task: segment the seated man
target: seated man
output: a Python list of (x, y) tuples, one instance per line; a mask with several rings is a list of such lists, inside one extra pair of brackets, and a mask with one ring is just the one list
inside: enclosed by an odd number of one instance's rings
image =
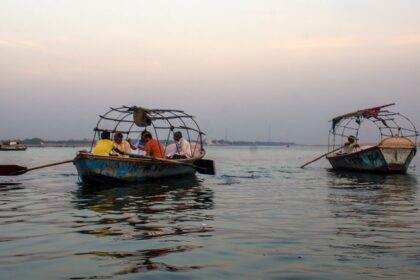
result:
[(128, 157), (129, 154), (131, 154), (131, 148), (129, 142), (123, 139), (123, 137), (122, 133), (118, 132), (117, 131), (114, 135), (114, 141), (116, 145), (116, 148), (124, 153), (124, 155), (119, 154), (115, 154), (116, 156), (127, 157)]
[(356, 139), (355, 136), (352, 135), (348, 137), (348, 142), (345, 143), (343, 149), (343, 153), (347, 154), (352, 153), (356, 150), (355, 149), (359, 147), (360, 146), (356, 143), (355, 142)]
[(115, 151), (120, 154), (124, 154), (123, 152), (118, 149), (115, 143), (111, 140), (110, 139), (110, 132), (108, 131), (103, 131), (101, 134), (101, 140), (97, 140), (93, 153), (94, 155), (105, 156), (110, 156), (111, 151)]
[(132, 150), (137, 150), (137, 153), (140, 155), (146, 155), (145, 149), (144, 145), (145, 146), (144, 136), (147, 131), (148, 130), (143, 130), (141, 134), (140, 139), (133, 145), (130, 139), (128, 139), (128, 142)]
[(179, 131), (178, 131), (174, 133), (174, 138), (176, 146), (176, 153), (170, 158), (174, 159), (191, 158), (192, 156), (191, 151), (191, 147), (189, 142), (183, 138), (182, 137), (182, 133)]
[(158, 158), (165, 158), (165, 150), (162, 144), (161, 144), (155, 139), (153, 139), (151, 133), (147, 131), (147, 132), (144, 133), (144, 140), (145, 144), (146, 156)]

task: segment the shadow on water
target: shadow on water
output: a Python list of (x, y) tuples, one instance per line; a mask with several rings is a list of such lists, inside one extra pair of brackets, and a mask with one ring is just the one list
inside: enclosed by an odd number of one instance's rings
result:
[(329, 168), (328, 173), (328, 178), (330, 183), (330, 187), (334, 188), (353, 187), (359, 187), (366, 186), (376, 188), (389, 185), (405, 187), (406, 186), (415, 188), (417, 184), (417, 178), (409, 174), (392, 174), (370, 173), (361, 172), (341, 171), (337, 171)]
[[(209, 236), (214, 229), (206, 224), (214, 218), (206, 211), (213, 208), (213, 191), (203, 187), (202, 181), (194, 176), (146, 182), (140, 185), (119, 185), (81, 186), (74, 194), (73, 204), (79, 210), (89, 210), (88, 215), (77, 217), (77, 225), (79, 234), (86, 234), (101, 238), (112, 238), (118, 241), (131, 240), (144, 241), (138, 245), (143, 246), (142, 250), (130, 251), (94, 251), (79, 253), (78, 255), (89, 256), (106, 259), (120, 259), (123, 268), (113, 275), (118, 275), (152, 270), (173, 271), (183, 271), (201, 268), (194, 265), (178, 266), (156, 261), (156, 258), (171, 254), (194, 250), (201, 247), (192, 244), (194, 239)], [(165, 246), (156, 248), (159, 241), (164, 242)], [(188, 244), (181, 244), (188, 239)], [(168, 246), (176, 242), (175, 246)], [(149, 246), (153, 249), (144, 249)]]
[(0, 182), (0, 192), (2, 192), (12, 190), (16, 190), (23, 189), (23, 186), (22, 188), (21, 183), (15, 182)]
[(329, 189), (328, 198), (329, 205), (337, 226), (337, 235), (341, 240), (340, 245), (333, 246), (346, 256), (351, 256), (361, 258), (375, 258), (379, 254), (394, 253), (405, 248), (410, 248), (415, 237), (417, 218), (417, 210), (415, 200), (417, 188), (417, 178), (408, 174), (394, 174), (390, 175), (348, 172), (338, 172), (330, 171), (328, 175), (328, 185)]

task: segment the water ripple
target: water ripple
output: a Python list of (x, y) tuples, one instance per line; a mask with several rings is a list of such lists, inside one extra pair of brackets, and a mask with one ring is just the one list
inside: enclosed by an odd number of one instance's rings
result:
[[(138, 184), (85, 185), (78, 183), (73, 165), (64, 165), (0, 181), (0, 279), (123, 279), (151, 278), (156, 279), (359, 279), (381, 279), (388, 278), (417, 279), (420, 272), (420, 238), (418, 182), (420, 172), (411, 168), (409, 174), (389, 176), (330, 171), (326, 162), (321, 160), (303, 169), (298, 166), (324, 151), (319, 148), (302, 148), (262, 147), (250, 149), (246, 147), (209, 147), (209, 157), (216, 160), (218, 176), (195, 176), (160, 180)], [(59, 160), (74, 155), (75, 149), (28, 149), (28, 153), (16, 155), (22, 165), (40, 165), (50, 160)]]

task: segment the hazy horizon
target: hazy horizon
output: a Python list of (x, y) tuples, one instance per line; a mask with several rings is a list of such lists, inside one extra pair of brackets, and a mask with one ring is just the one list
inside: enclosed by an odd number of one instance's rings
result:
[(420, 81), (418, 77), (420, 72), (420, 2), (412, 0), (395, 1), (387, 0), (347, 1), (305, 0), (287, 1), (133, 1), (65, 1), (49, 0), (43, 1), (3, 0), (0, 12), (0, 120), (0, 139), (35, 137), (57, 140), (91, 138), (99, 115), (107, 111), (109, 107), (137, 105), (148, 108), (180, 109), (194, 116), (209, 139), (224, 139), (227, 128), (229, 140), (264, 141), (281, 141), (305, 144), (326, 144), (332, 117), (356, 110), (396, 102), (390, 110), (402, 112), (420, 127)]

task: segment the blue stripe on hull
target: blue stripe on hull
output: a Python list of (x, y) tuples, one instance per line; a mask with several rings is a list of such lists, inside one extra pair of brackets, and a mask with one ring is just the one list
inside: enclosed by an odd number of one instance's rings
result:
[(132, 183), (141, 182), (152, 179), (192, 174), (196, 173), (192, 167), (178, 164), (165, 163), (161, 163), (150, 160), (115, 159), (102, 157), (79, 157), (74, 161), (80, 178), (84, 182), (105, 182), (120, 181)]

